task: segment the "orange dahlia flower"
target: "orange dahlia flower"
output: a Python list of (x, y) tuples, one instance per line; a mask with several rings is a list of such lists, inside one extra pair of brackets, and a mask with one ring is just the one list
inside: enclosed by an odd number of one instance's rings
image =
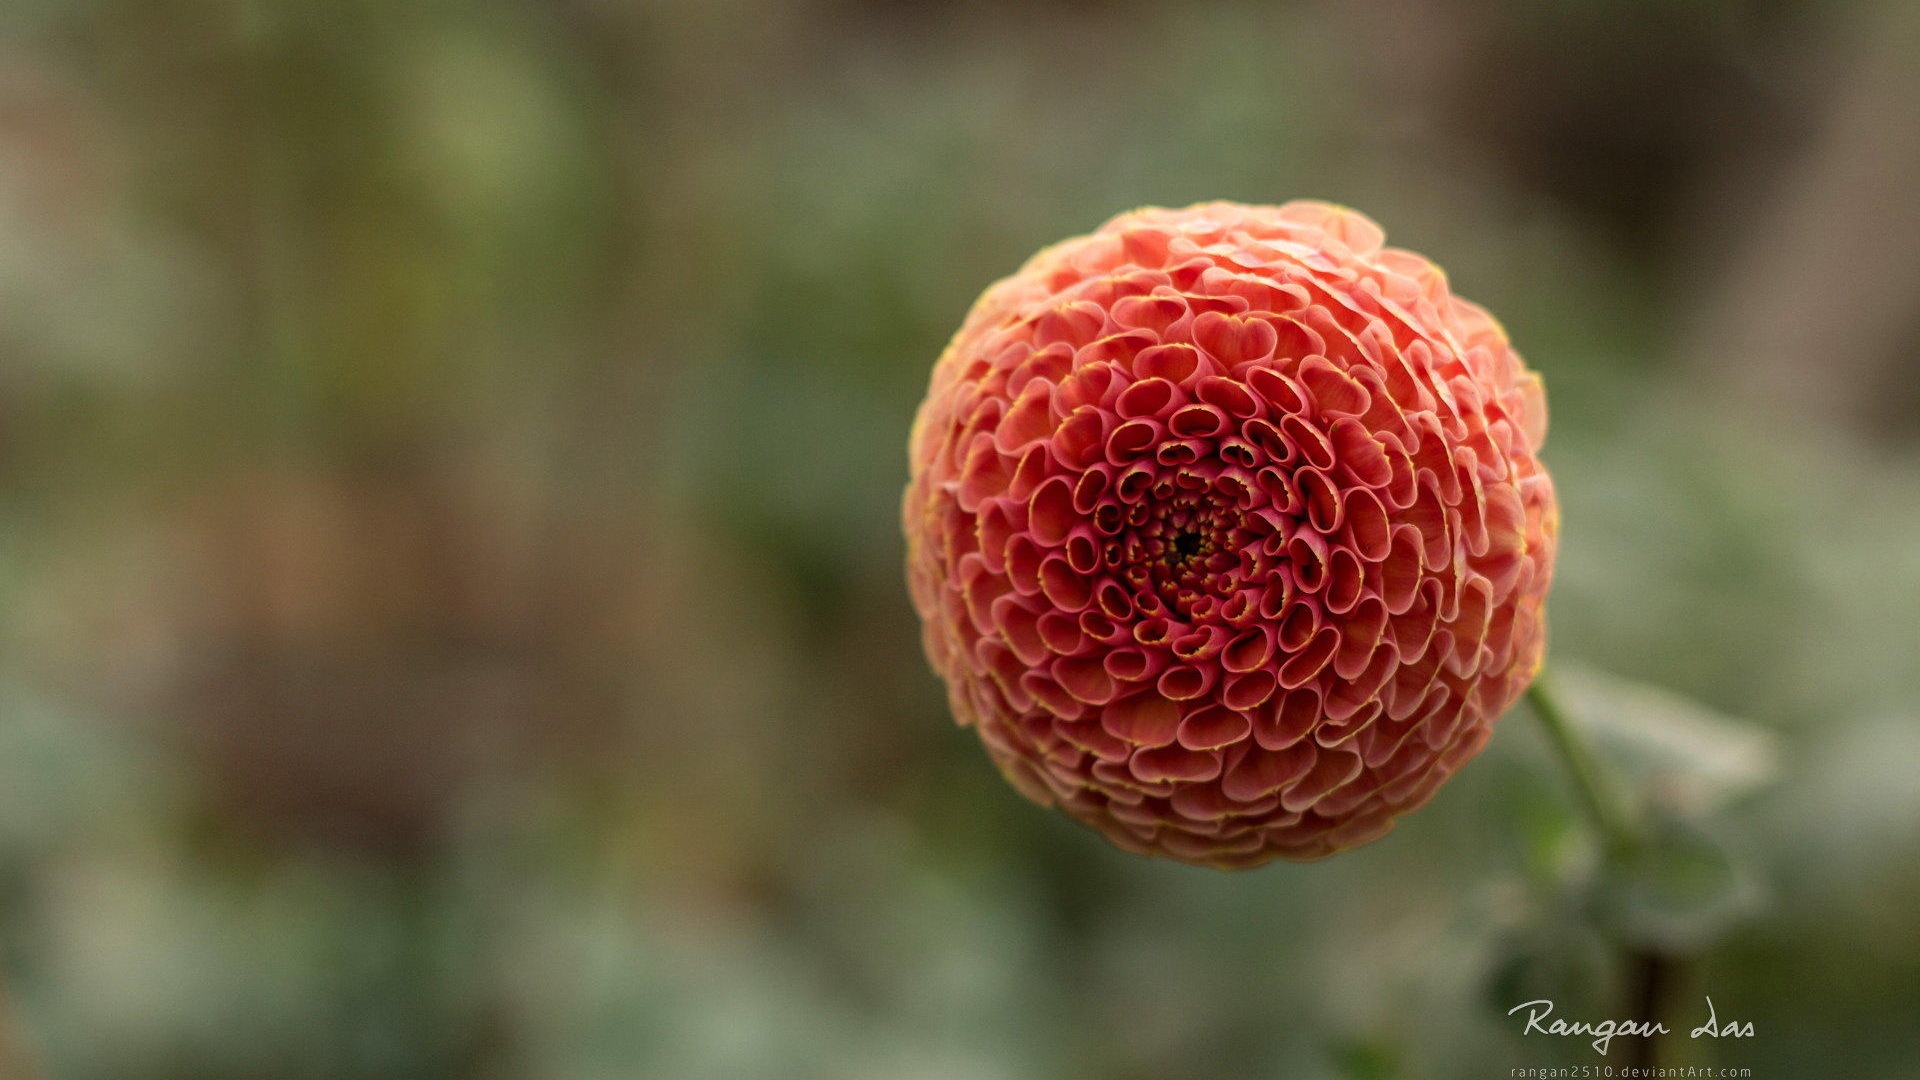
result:
[(1381, 836), (1476, 752), (1540, 667), (1558, 513), (1550, 480), (1537, 455), (1547, 429), (1543, 388), (1486, 311), (1451, 294), (1443, 273), (1419, 255), (1382, 246), (1383, 232), (1362, 214), (1318, 202), (1272, 207), (1218, 203), (1136, 211), (1046, 250), (982, 295), (937, 363), (914, 427), (903, 514), (910, 585), (931, 663), (947, 682), (956, 719), (973, 727), (1005, 776), (1033, 801), (1057, 805), (1126, 849), (1225, 868), (1322, 857)]

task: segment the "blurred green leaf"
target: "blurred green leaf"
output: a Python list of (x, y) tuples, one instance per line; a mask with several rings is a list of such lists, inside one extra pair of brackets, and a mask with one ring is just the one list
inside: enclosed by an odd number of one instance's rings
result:
[(1691, 815), (1711, 813), (1766, 786), (1778, 777), (1780, 756), (1775, 735), (1747, 721), (1728, 717), (1670, 691), (1580, 666), (1555, 662), (1558, 693), (1575, 720), (1591, 734), (1606, 760), (1623, 770), (1634, 794), (1648, 805), (1668, 814)]
[(1556, 664), (1553, 695), (1584, 742), (1590, 740), (1604, 769), (1596, 780), (1625, 786), (1626, 840), (1590, 868), (1592, 911), (1608, 935), (1630, 945), (1666, 952), (1694, 952), (1708, 945), (1757, 910), (1761, 893), (1755, 877), (1731, 854), (1723, 838), (1727, 826), (1720, 811), (1767, 786), (1779, 776), (1779, 754), (1772, 734), (1748, 722), (1727, 717), (1667, 690), (1590, 669)]
[(1759, 910), (1761, 894), (1753, 874), (1734, 859), (1722, 841), (1696, 820), (1660, 814), (1649, 820), (1643, 844), (1626, 861), (1609, 865), (1598, 879), (1595, 893), (1596, 911), (1603, 925), (1623, 942), (1674, 954), (1696, 953)]
[(1395, 1044), (1384, 1038), (1354, 1039), (1333, 1046), (1333, 1054), (1339, 1070), (1339, 1075), (1347, 1080), (1391, 1080), (1405, 1075), (1400, 1052)]

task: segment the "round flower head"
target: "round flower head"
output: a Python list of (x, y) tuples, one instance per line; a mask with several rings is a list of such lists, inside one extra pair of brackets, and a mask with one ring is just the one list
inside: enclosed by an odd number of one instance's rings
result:
[(1450, 294), (1444, 275), (1423, 257), (1382, 246), (1382, 231), (1363, 215), (1319, 202), (1272, 207), (1220, 203), (1133, 212), (1042, 252), (982, 295), (936, 365), (914, 428), (904, 514), (910, 584), (930, 661), (947, 682), (956, 719), (973, 727), (1007, 779), (1034, 801), (1057, 805), (1127, 849), (1226, 868), (1324, 856), (1378, 838), (1486, 744), (1493, 723), (1538, 672), (1557, 527), (1557, 503), (1538, 453), (1547, 427), (1543, 389), (1487, 312)]

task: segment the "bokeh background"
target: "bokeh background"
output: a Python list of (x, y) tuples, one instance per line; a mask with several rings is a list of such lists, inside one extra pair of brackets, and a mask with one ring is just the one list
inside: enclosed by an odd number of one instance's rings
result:
[(1589, 919), (1592, 849), (1532, 720), (1517, 709), (1485, 756), (1385, 841), (1326, 863), (1227, 875), (1130, 857), (1015, 796), (946, 713), (904, 594), (897, 518), (907, 428), (932, 360), (978, 290), (1040, 246), (1140, 204), (1325, 197), (1364, 209), (1499, 315), (1550, 388), (1565, 545), (1551, 609), (1554, 659), (1664, 686), (1698, 704), (1637, 698), (1626, 720), (1654, 730), (1657, 784), (1737, 861), (1643, 938), (1672, 957), (1682, 1035), (1706, 1010), (1757, 1025), (1751, 1041), (1673, 1041), (1674, 1063), (1752, 1068), (1756, 1077), (1920, 1077), (1920, 18), (1910, 0), (1193, 3), (851, 0), (7, 0), (0, 11), (0, 1074), (12, 1080), (803, 1078), (869, 1080), (1498, 1077), (1517, 1067), (1608, 1063), (1575, 1042), (1520, 1037), (1505, 1008), (1548, 995), (1566, 1016), (1612, 1017), (1623, 974)]

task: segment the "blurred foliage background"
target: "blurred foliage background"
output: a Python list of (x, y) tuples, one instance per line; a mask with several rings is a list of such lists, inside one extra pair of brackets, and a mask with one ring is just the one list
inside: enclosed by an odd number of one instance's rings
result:
[[(1040, 246), (1139, 204), (1324, 197), (1364, 209), (1500, 315), (1549, 386), (1565, 528), (1552, 651), (1753, 720), (1775, 750), (1660, 698), (1641, 725), (1687, 732), (1669, 788), (1741, 863), (1706, 928), (1656, 922), (1648, 940), (1678, 956), (1678, 1021), (1752, 1020), (1754, 1040), (1672, 1042), (1674, 1064), (1750, 1066), (1757, 1077), (1920, 1076), (1920, 198), (1920, 9), (1906, 0), (1194, 3), (845, 0), (8, 0), (0, 10), (0, 1076), (108, 1080), (536, 1078), (1475, 1078), (1596, 1058), (1577, 1040), (1522, 1039), (1506, 1008), (1545, 995), (1571, 1017), (1609, 1017), (1622, 976), (1592, 933), (1579, 883), (1594, 854), (1532, 720), (1518, 710), (1485, 756), (1387, 840), (1327, 863), (1225, 875), (1124, 856), (1004, 786), (921, 662), (896, 531), (907, 427), (932, 360), (978, 290)], [(1774, 761), (1773, 782), (1693, 798), (1687, 776), (1743, 776)]]

